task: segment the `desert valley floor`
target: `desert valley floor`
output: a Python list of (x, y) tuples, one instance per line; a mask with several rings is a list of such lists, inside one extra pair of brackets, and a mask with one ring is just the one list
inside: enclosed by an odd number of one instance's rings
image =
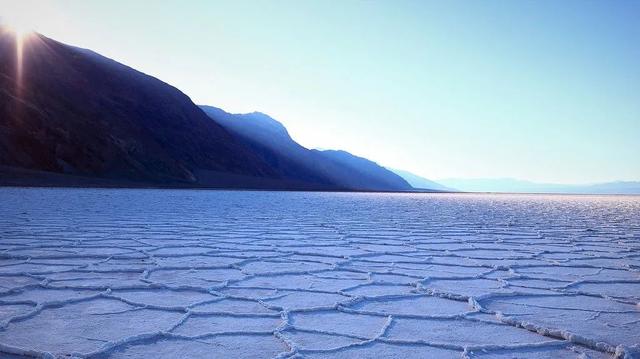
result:
[(46, 357), (137, 358), (599, 358), (640, 357), (640, 197), (437, 194), (380, 194), (167, 190), (38, 189), (0, 188), (0, 358)]

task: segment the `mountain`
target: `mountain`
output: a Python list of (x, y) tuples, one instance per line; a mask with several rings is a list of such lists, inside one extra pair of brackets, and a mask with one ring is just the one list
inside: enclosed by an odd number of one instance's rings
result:
[(231, 114), (221, 109), (210, 106), (199, 106), (206, 114), (228, 130), (245, 137), (275, 148), (284, 146), (288, 149), (292, 149), (286, 146), (290, 144), (294, 148), (301, 148), (290, 136), (286, 128), (280, 122), (261, 112), (255, 112), (244, 114)]
[(486, 178), (484, 179), (444, 179), (438, 181), (446, 186), (454, 187), (462, 191), (473, 192), (499, 192), (522, 193), (556, 193), (579, 194), (640, 194), (640, 182), (628, 181), (623, 181), (583, 185), (561, 184), (539, 183), (508, 178), (502, 178), (496, 179)]
[(413, 187), (417, 189), (426, 189), (440, 191), (454, 192), (458, 190), (451, 188), (444, 186), (441, 184), (423, 177), (417, 175), (407, 171), (396, 169), (389, 169), (400, 176), (404, 179)]
[[(579, 186), (582, 193), (610, 194), (640, 194), (640, 181), (617, 181), (611, 182), (594, 184), (583, 186)], [(575, 186), (574, 191), (575, 193)]]
[(0, 185), (219, 187), (330, 190), (393, 190), (412, 189), (405, 181), (388, 181), (389, 173), (380, 172), (375, 176), (364, 174), (354, 180), (347, 177), (360, 174), (346, 165), (334, 164), (323, 156), (307, 149), (294, 142), (280, 123), (261, 113), (234, 115), (208, 108), (208, 115), (179, 90), (159, 80), (89, 50), (73, 47), (38, 34), (32, 34), (20, 45), (14, 34), (0, 26)]
[(161, 184), (204, 185), (229, 184), (224, 175), (232, 175), (241, 186), (241, 177), (262, 178), (275, 183), (283, 180), (283, 176), (254, 154), (248, 147), (207, 116), (183, 93), (166, 83), (90, 51), (66, 45), (38, 34), (29, 35), (22, 48), (22, 62), (17, 61), (16, 38), (5, 29), (0, 29), (0, 164), (5, 168), (16, 168), (56, 174), (64, 174), (80, 178), (100, 178), (109, 180)]
[(375, 183), (377, 187), (384, 188), (404, 190), (409, 190), (413, 189), (409, 183), (401, 177), (376, 163), (365, 158), (356, 156), (348, 152), (340, 150), (312, 150), (316, 153), (332, 162), (334, 164), (344, 169), (340, 173), (343, 178), (344, 183), (350, 187), (358, 188), (371, 186), (370, 183)]
[(401, 191), (413, 189), (402, 177), (369, 160), (355, 156), (343, 151), (329, 151), (311, 150), (304, 147), (291, 138), (285, 127), (278, 121), (265, 114), (257, 112), (246, 114), (231, 114), (213, 106), (200, 106), (204, 111), (215, 121), (234, 134), (244, 139), (246, 144), (252, 148), (269, 164), (280, 171), (301, 180), (325, 184), (331, 184), (350, 189)]
[(308, 150), (300, 145), (291, 138), (285, 128), (277, 121), (261, 113), (242, 114), (238, 115), (228, 113), (218, 108), (210, 106), (200, 106), (209, 117), (211, 121), (221, 125), (240, 140), (270, 166), (286, 176), (300, 181), (330, 188), (350, 188), (340, 184), (328, 176), (315, 169), (314, 165), (317, 160)]

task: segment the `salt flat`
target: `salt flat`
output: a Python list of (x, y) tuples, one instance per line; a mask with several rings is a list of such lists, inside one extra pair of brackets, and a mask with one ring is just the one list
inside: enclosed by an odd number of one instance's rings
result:
[(640, 197), (618, 196), (599, 197), (576, 196), (435, 194), (377, 194), (163, 190), (28, 189), (0, 188), (0, 357), (219, 358), (599, 358), (640, 357)]

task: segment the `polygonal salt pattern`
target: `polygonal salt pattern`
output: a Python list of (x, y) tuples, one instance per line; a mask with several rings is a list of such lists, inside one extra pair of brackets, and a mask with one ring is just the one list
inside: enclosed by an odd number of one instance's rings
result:
[(52, 355), (60, 357), (133, 358), (221, 357), (248, 358), (603, 358), (638, 356), (640, 324), (640, 197), (434, 194), (405, 194), (73, 189), (30, 189), (0, 188), (0, 319), (0, 358)]
[(145, 341), (122, 347), (110, 354), (102, 356), (104, 358), (119, 359), (142, 358), (167, 359), (182, 358), (212, 358), (219, 357), (245, 359), (255, 358), (257, 353), (264, 357), (274, 357), (287, 349), (283, 342), (271, 335), (250, 335), (234, 334), (232, 335), (220, 335), (195, 339), (182, 337), (172, 338), (165, 338), (155, 341)]

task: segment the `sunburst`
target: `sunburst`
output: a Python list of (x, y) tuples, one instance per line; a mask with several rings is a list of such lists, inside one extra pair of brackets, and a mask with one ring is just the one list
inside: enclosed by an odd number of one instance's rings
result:
[(18, 102), (23, 98), (24, 77), (24, 51), (25, 43), (29, 41), (30, 36), (34, 33), (33, 28), (26, 17), (15, 16), (17, 17), (10, 18), (4, 17), (0, 19), (0, 24), (7, 30), (14, 35), (15, 39), (16, 57), (15, 76), (16, 84), (15, 95)]
[(19, 16), (9, 17), (5, 15), (5, 16), (0, 17), (0, 25), (4, 26), (15, 35), (18, 40), (22, 40), (31, 34), (34, 30), (34, 26), (30, 21), (28, 17), (23, 16)]

